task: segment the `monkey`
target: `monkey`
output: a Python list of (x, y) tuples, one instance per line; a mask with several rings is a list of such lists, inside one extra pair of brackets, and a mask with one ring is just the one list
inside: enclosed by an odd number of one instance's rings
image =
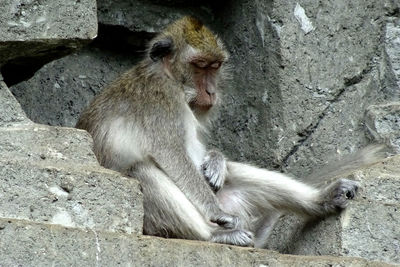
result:
[(99, 94), (82, 114), (76, 126), (87, 131), (92, 135), (94, 143), (94, 151), (101, 165), (139, 179), (142, 187), (144, 199), (144, 233), (162, 236), (206, 240), (245, 246), (252, 245), (252, 234), (241, 227), (237, 216), (222, 212), (215, 195), (199, 171), (205, 147), (198, 137), (202, 127), (196, 117), (203, 117), (216, 101), (216, 88), (222, 71), (221, 66), (228, 56), (221, 41), (213, 33), (195, 18), (186, 17), (172, 24), (151, 41), (146, 58), (133, 68), (124, 74)]
[(318, 217), (333, 213), (346, 207), (349, 200), (354, 198), (359, 186), (357, 182), (345, 179), (339, 179), (321, 188), (314, 187), (280, 173), (258, 168), (250, 165), (227, 160), (222, 153), (214, 150), (208, 152), (201, 136), (207, 129), (212, 112), (220, 101), (218, 91), (227, 76), (229, 54), (220, 38), (201, 22), (193, 17), (184, 17), (169, 25), (150, 42), (144, 59), (113, 82), (100, 93), (82, 113), (76, 127), (88, 131), (93, 138), (95, 155), (102, 166), (112, 169), (139, 180), (142, 188), (144, 212), (143, 233), (157, 236), (201, 240), (243, 246), (265, 247), (268, 234), (276, 218), (283, 212), (291, 212), (303, 216)]

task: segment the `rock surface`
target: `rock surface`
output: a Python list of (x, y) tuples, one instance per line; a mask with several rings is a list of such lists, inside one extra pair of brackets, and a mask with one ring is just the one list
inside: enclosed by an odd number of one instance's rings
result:
[(53, 265), (51, 264), (70, 266), (82, 265), (89, 266), (113, 266), (117, 265), (130, 266), (246, 266), (351, 266), (383, 267), (392, 265), (379, 262), (370, 262), (359, 258), (337, 257), (318, 257), (281, 255), (277, 253), (265, 250), (250, 249), (200, 242), (157, 238), (107, 233), (99, 231), (74, 229), (27, 222), (19, 220), (6, 220), (0, 219), (0, 238), (9, 245), (0, 247), (1, 263), (5, 265)]
[(23, 110), (7, 87), (3, 80), (3, 78), (0, 73), (0, 127), (9, 125), (13, 123), (19, 122), (24, 123), (22, 122), (28, 123), (30, 122), (27, 118)]
[(385, 104), (377, 105), (372, 105), (367, 109), (365, 117), (365, 122), (369, 133), (376, 142), (382, 143), (386, 144), (393, 149), (396, 154), (400, 153), (400, 102), (393, 102)]

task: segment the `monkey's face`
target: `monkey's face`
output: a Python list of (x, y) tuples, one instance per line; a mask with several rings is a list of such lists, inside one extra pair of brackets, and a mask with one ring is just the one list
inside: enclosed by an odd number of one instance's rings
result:
[(203, 113), (207, 111), (217, 103), (217, 90), (219, 81), (223, 78), (223, 67), (228, 55), (220, 39), (199, 21), (190, 17), (185, 17), (169, 26), (154, 42), (150, 51), (150, 58), (155, 62), (160, 62), (163, 67), (163, 72), (170, 78), (182, 84), (187, 102), (194, 111)]
[(189, 68), (191, 72), (191, 81), (189, 86), (195, 89), (195, 96), (189, 100), (189, 104), (191, 108), (197, 111), (203, 112), (207, 111), (216, 104), (217, 98), (217, 88), (219, 80), (220, 73), (220, 69), (224, 61), (214, 58), (210, 57), (204, 57), (204, 55), (201, 57), (198, 56), (193, 58), (189, 63)]

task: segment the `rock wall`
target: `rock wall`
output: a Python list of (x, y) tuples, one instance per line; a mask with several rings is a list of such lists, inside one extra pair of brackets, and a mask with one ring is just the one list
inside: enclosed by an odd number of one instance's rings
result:
[[(226, 251), (225, 246), (196, 242), (174, 241), (141, 236), (142, 207), (139, 184), (99, 167), (91, 151), (90, 137), (82, 131), (72, 129), (81, 111), (106, 84), (140, 60), (148, 40), (167, 24), (185, 14), (198, 16), (223, 39), (231, 55), (232, 79), (222, 93), (224, 102), (220, 109), (220, 116), (213, 126), (209, 142), (211, 147), (217, 147), (233, 160), (245, 161), (305, 177), (317, 166), (357, 150), (371, 142), (384, 142), (396, 152), (400, 152), (400, 3), (395, 0), (314, 1), (258, 0), (203, 1), (199, 4), (191, 1), (105, 0), (54, 1), (19, 0), (4, 2), (0, 7), (0, 68), (2, 76), (0, 83), (0, 175), (4, 180), (0, 186), (0, 197), (7, 200), (0, 203), (0, 239), (9, 240), (11, 245), (0, 249), (0, 265), (32, 265), (30, 258), (44, 250), (47, 254), (38, 258), (49, 264), (60, 255), (62, 265), (77, 263), (79, 257), (95, 264), (111, 262), (120, 241), (123, 251), (120, 262), (143, 263), (150, 258), (156, 264), (176, 247), (183, 259), (178, 254), (167, 262), (180, 265), (240, 264), (257, 265), (351, 264), (362, 266), (375, 263), (347, 258), (315, 258), (283, 256), (266, 251), (231, 248), (233, 252)], [(307, 223), (294, 218), (283, 218), (272, 235), (269, 248), (286, 253), (313, 255), (354, 256), (400, 264), (399, 253), (399, 157), (352, 173), (353, 178), (361, 181), (365, 189), (349, 209), (338, 217), (331, 217), (321, 222)], [(42, 244), (29, 252), (18, 250), (20, 243), (32, 238), (40, 240)], [(76, 245), (62, 242), (63, 238), (76, 238)], [(64, 246), (74, 256), (70, 259), (60, 249)], [(86, 254), (78, 249), (88, 247), (94, 245)], [(163, 246), (169, 247), (154, 257)], [(58, 241), (50, 247), (52, 238)]]

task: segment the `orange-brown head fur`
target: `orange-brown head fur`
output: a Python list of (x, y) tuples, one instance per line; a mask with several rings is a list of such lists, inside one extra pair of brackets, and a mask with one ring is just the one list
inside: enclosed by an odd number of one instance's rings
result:
[(228, 59), (228, 54), (219, 38), (198, 20), (192, 17), (185, 17), (168, 26), (162, 33), (153, 40), (150, 49), (150, 57), (156, 62), (161, 62), (165, 74), (170, 78), (181, 83), (185, 93), (189, 96), (188, 101), (191, 107), (195, 112), (200, 113), (208, 111), (216, 102), (216, 96), (218, 84), (223, 72), (224, 62)]

